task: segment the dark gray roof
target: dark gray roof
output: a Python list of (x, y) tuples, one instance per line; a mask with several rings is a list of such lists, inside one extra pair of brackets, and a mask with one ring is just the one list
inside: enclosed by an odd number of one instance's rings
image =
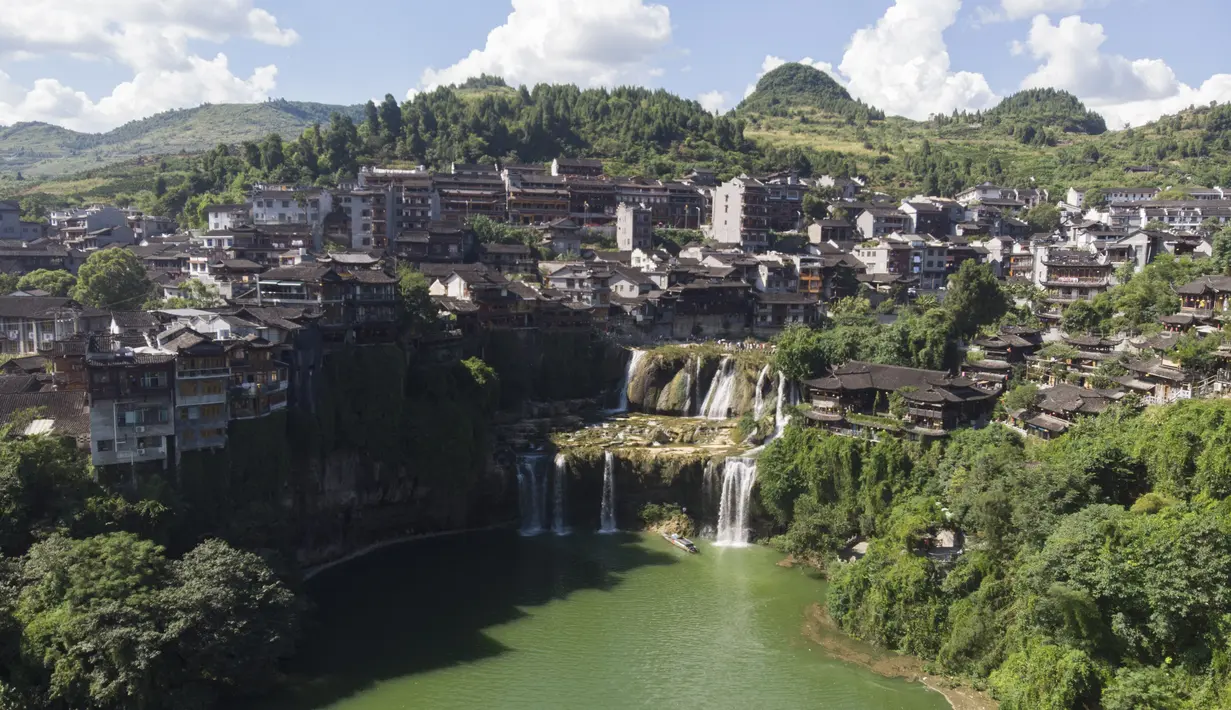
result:
[(8, 421), (19, 411), (34, 409), (39, 413), (38, 418), (51, 419), (55, 421), (53, 434), (73, 437), (89, 435), (90, 427), (86, 393), (71, 391), (50, 391), (0, 395), (0, 421)]
[(0, 301), (0, 317), (21, 318), (51, 318), (55, 316), (57, 310), (80, 308), (72, 299), (57, 297), (16, 296), (1, 296)]

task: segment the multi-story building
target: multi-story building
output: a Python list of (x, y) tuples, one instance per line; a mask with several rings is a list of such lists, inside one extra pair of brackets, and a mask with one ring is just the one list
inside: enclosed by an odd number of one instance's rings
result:
[(7, 201), (0, 201), (0, 240), (20, 240), (22, 237), (22, 232), (20, 207), (17, 202)]
[(507, 194), (504, 182), (494, 165), (454, 164), (451, 173), (433, 175), (433, 183), (439, 195), (441, 220), (462, 226), (475, 216), (485, 216), (498, 222), (507, 222)]
[(79, 320), (85, 311), (80, 305), (68, 298), (37, 296), (0, 296), (0, 352), (6, 355), (22, 356), (51, 351), (54, 343), (65, 339), (79, 331)]
[(567, 177), (566, 184), (569, 194), (569, 207), (570, 217), (580, 223), (608, 223), (614, 218), (617, 206), (616, 184), (609, 180), (593, 178)]
[[(805, 382), (811, 411), (806, 415), (807, 420), (838, 432), (851, 434), (899, 432), (918, 437), (939, 437), (960, 426), (987, 422), (1001, 388), (993, 383), (979, 383), (944, 372), (852, 361), (834, 368), (830, 376)], [(900, 409), (893, 404), (896, 395), (902, 402)]]
[(1028, 188), (1007, 188), (995, 185), (989, 182), (985, 182), (966, 189), (954, 196), (954, 200), (964, 206), (968, 206), (976, 203), (991, 204), (1006, 200), (1019, 203), (1023, 207), (1029, 208), (1045, 202), (1049, 199), (1048, 191), (1044, 189)]
[(509, 222), (522, 225), (543, 224), (568, 217), (570, 210), (570, 198), (568, 188), (563, 177), (551, 176), (543, 174), (510, 172), (506, 170), (503, 177), (507, 195), (507, 209)]
[(913, 274), (912, 253), (912, 247), (910, 242), (902, 239), (880, 239), (875, 244), (869, 243), (857, 245), (851, 253), (863, 263), (868, 274), (888, 274), (900, 276), (909, 276)]
[[(347, 229), (350, 248), (355, 249), (371, 248), (375, 246), (374, 225), (374, 204), (377, 199), (388, 196), (380, 189), (360, 189), (338, 192), (333, 198), (336, 208), (342, 212)], [(382, 207), (388, 204), (385, 202)]]
[(590, 178), (597, 178), (603, 176), (603, 165), (601, 160), (576, 158), (561, 158), (554, 159), (551, 166), (551, 175)]
[(876, 239), (894, 233), (910, 233), (911, 219), (899, 210), (893, 208), (877, 207), (870, 207), (862, 211), (856, 219), (856, 229), (864, 239)]
[(720, 244), (740, 247), (748, 251), (763, 251), (768, 245), (769, 226), (768, 211), (768, 191), (763, 183), (746, 175), (741, 175), (717, 187), (714, 194), (713, 239)]
[(1061, 317), (1065, 308), (1079, 300), (1091, 301), (1110, 287), (1114, 266), (1093, 252), (1044, 247), (1039, 247), (1035, 259), (1036, 284), (1047, 291), (1044, 306), (1039, 314), (1041, 318), (1055, 320)]
[(590, 306), (605, 307), (610, 304), (610, 283), (612, 272), (601, 265), (575, 264), (567, 264), (555, 270), (546, 277), (548, 287), (562, 293), (568, 300)]
[(307, 188), (301, 189), (290, 186), (272, 186), (265, 189), (256, 190), (252, 196), (252, 224), (259, 225), (294, 224), (321, 225), (325, 216), (332, 212), (333, 202), (332, 195), (326, 190), (315, 188)]
[(523, 244), (499, 244), (493, 243), (480, 245), (478, 249), (479, 255), (479, 262), (495, 272), (502, 274), (516, 274), (533, 275), (537, 273), (537, 260), (529, 247)]
[(768, 176), (763, 180), (767, 191), (767, 215), (770, 229), (776, 231), (797, 231), (803, 223), (803, 197), (808, 188), (793, 171)]
[(25, 247), (20, 244), (0, 244), (0, 272), (11, 273), (28, 273), (39, 269), (58, 270), (75, 270), (69, 251), (64, 247), (53, 245), (47, 245), (36, 247)]
[(248, 204), (220, 204), (208, 207), (206, 211), (207, 215), (207, 227), (208, 231), (224, 232), (242, 225), (248, 225), (252, 223), (252, 206)]
[(917, 200), (913, 201), (904, 201), (899, 209), (908, 219), (908, 230), (912, 233), (941, 237), (947, 235), (950, 230), (949, 220), (945, 210), (929, 201)]
[[(1211, 219), (1221, 224), (1231, 223), (1231, 200), (1156, 200), (1130, 203), (1127, 218), (1127, 226), (1136, 227), (1143, 227), (1151, 222), (1160, 222), (1165, 224), (1170, 231), (1195, 231), (1207, 220)], [(1117, 222), (1117, 216), (1121, 221), (1125, 218), (1112, 209), (1113, 222)]]
[(1168, 330), (1181, 331), (1200, 325), (1223, 326), (1231, 316), (1231, 276), (1217, 275), (1206, 275), (1174, 289), (1181, 300), (1180, 312), (1172, 315), (1162, 316), (1160, 320)]
[(225, 446), (227, 441), (228, 393), (231, 383), (230, 362), (223, 344), (183, 326), (179, 326), (159, 335), (161, 349), (175, 356), (175, 431), (178, 451), (188, 451)]
[(151, 461), (166, 460), (170, 443), (175, 436), (174, 393), (175, 355), (136, 353), (130, 350), (99, 352), (92, 348), (85, 355), (90, 413), (91, 459), (95, 466), (141, 463)]
[(631, 251), (639, 249), (645, 251), (652, 249), (653, 237), (653, 225), (651, 217), (651, 210), (642, 205), (637, 205), (622, 203), (617, 207), (616, 220), (616, 234), (617, 246), (620, 251)]
[(840, 249), (849, 250), (854, 244), (856, 238), (855, 227), (849, 222), (845, 220), (826, 219), (813, 222), (807, 229), (810, 244), (818, 245), (832, 242)]
[(229, 341), (224, 343), (231, 375), (228, 397), (229, 415), (232, 420), (261, 418), (286, 408), (288, 403), (289, 382), (288, 367), (273, 357), (277, 346), (262, 339)]

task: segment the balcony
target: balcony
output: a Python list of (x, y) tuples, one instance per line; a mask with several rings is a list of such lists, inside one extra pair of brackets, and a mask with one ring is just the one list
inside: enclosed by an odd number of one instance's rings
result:
[(269, 383), (245, 383), (231, 387), (231, 392), (232, 396), (241, 397), (253, 397), (286, 391), (290, 385), (287, 380)]
[(177, 371), (176, 375), (178, 379), (205, 379), (221, 377), (226, 377), (230, 375), (230, 367), (224, 367), (222, 368), (215, 368)]
[(186, 396), (177, 394), (176, 401), (176, 407), (197, 406), (215, 404), (225, 404), (227, 400), (226, 392), (213, 394), (190, 395)]

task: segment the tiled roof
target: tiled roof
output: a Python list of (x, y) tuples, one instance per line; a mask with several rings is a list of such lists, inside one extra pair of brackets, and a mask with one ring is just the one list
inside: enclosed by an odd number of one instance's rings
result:
[(90, 426), (86, 392), (70, 391), (50, 391), (0, 395), (0, 420), (9, 421), (16, 412), (33, 409), (38, 410), (39, 418), (54, 420), (54, 425), (51, 432), (57, 435), (77, 437), (89, 434)]

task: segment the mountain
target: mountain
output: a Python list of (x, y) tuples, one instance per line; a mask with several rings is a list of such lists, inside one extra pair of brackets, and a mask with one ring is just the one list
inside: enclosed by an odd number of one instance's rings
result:
[(344, 106), (281, 100), (273, 100), (257, 104), (207, 104), (195, 108), (169, 111), (126, 124), (106, 133), (98, 134), (83, 133), (43, 123), (29, 122), (0, 128), (0, 172), (42, 176), (64, 175), (145, 156), (203, 152), (220, 143), (234, 143), (262, 138), (276, 132), (290, 139), (315, 123), (327, 123), (332, 112), (340, 112), (360, 121), (363, 115), (363, 106)]
[(868, 120), (879, 120), (885, 117), (882, 111), (856, 100), (845, 89), (826, 73), (811, 66), (798, 63), (787, 63), (767, 73), (759, 80), (754, 91), (737, 107), (737, 111), (744, 113), (755, 112), (784, 116), (787, 108), (797, 107), (818, 109), (823, 112), (840, 116)]
[(1020, 91), (1005, 98), (995, 107), (981, 114), (982, 120), (993, 125), (1003, 122), (1037, 125), (1058, 128), (1067, 133), (1082, 133), (1090, 135), (1098, 135), (1106, 132), (1107, 128), (1104, 117), (1089, 109), (1074, 95), (1065, 91), (1048, 88), (1040, 88)]

